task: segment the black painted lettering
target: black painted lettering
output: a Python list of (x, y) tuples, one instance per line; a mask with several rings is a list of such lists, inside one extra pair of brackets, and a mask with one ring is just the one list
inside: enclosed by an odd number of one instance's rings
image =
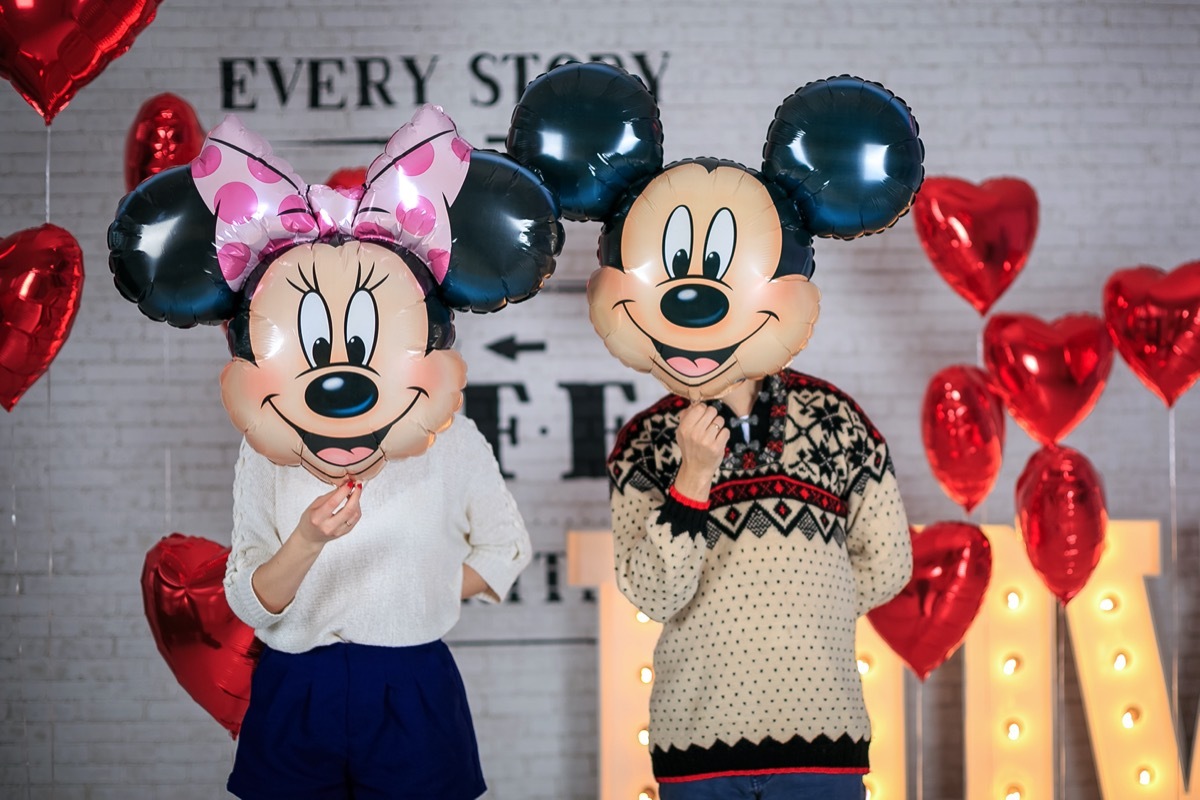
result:
[[(396, 104), (388, 92), (387, 85), (391, 75), (391, 65), (388, 59), (380, 57), (355, 58), (358, 78), (358, 108), (373, 107), (372, 98), (372, 92), (376, 93), (382, 106), (391, 107)], [(378, 77), (372, 75), (372, 67), (377, 67)]]
[(669, 58), (669, 51), (662, 51), (657, 69), (652, 68), (649, 62), (647, 53), (631, 53), (637, 63), (641, 74), (650, 92), (656, 99), (661, 101), (659, 94), (659, 88), (662, 76), (666, 69)]
[(604, 382), (600, 383), (560, 383), (559, 386), (568, 392), (571, 410), (572, 469), (560, 477), (567, 479), (606, 477), (607, 434), (619, 429), (624, 422), (618, 418), (613, 429), (607, 428), (607, 414), (605, 408), (605, 390), (609, 387), (618, 387), (627, 401), (632, 402), (636, 399), (634, 384), (622, 382)]
[(501, 428), (500, 401), (500, 390), (511, 389), (520, 403), (529, 403), (529, 398), (525, 383), (502, 383), (500, 384), (471, 384), (463, 389), (464, 413), (473, 420), (479, 430), (491, 445), (503, 477), (510, 480), (516, 475), (504, 471), (502, 455), (501, 439), (506, 437), (512, 446), (518, 445), (518, 419), (511, 415), (507, 420), (507, 427)]
[(515, 66), (515, 83), (516, 89), (515, 98), (519, 99), (523, 93), (529, 79), (529, 67), (536, 64), (540, 59), (538, 55), (533, 53), (510, 53), (503, 56), (501, 60), (506, 62), (512, 60)]
[(266, 66), (281, 107), (286, 107), (303, 71), (303, 59), (295, 59), (290, 78), (285, 81), (279, 58), (268, 58), (263, 60)]
[(485, 61), (492, 64), (496, 62), (495, 56), (488, 53), (478, 53), (470, 60), (470, 71), (490, 92), (490, 97), (482, 100), (473, 94), (471, 98), (471, 103), (476, 106), (493, 106), (498, 102), (500, 95), (500, 86), (493, 76), (482, 71), (483, 66)]
[(222, 110), (254, 110), (257, 106), (257, 97), (251, 94), (248, 98), (247, 78), (256, 75), (256, 60), (252, 58), (224, 58), (220, 59)]
[(428, 82), (437, 63), (437, 55), (431, 57), (428, 67), (422, 72), (416, 58), (412, 57), (404, 57), (402, 61), (414, 81), (414, 104), (420, 105), (426, 102)]
[(576, 63), (580, 61), (576, 56), (566, 53), (559, 53), (551, 58), (546, 65), (546, 70), (548, 71), (565, 64), (572, 63)]
[(334, 76), (326, 72), (325, 67), (336, 67), (338, 74), (345, 74), (345, 63), (343, 59), (337, 58), (313, 58), (308, 61), (309, 83), (309, 108), (316, 110), (334, 110), (346, 108), (346, 99), (344, 95), (338, 98), (336, 105), (324, 102), (334, 91)]
[(622, 60), (618, 54), (614, 53), (594, 53), (589, 55), (589, 61), (594, 62), (605, 63), (623, 69), (625, 68)]

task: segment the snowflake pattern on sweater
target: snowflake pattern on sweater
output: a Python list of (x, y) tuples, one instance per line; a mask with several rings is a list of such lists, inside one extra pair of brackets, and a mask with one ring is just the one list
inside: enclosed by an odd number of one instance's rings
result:
[(895, 596), (911, 576), (911, 548), (907, 524), (885, 440), (853, 401), (830, 384), (787, 369), (766, 379), (753, 416), (766, 418), (753, 441), (731, 446), (717, 475), (706, 509), (682, 502), (669, 491), (680, 463), (674, 432), (687, 401), (672, 395), (634, 418), (622, 429), (609, 459), (617, 581), (623, 593), (643, 612), (665, 624), (654, 656), (655, 676), (650, 712), (651, 751), (656, 777), (668, 782), (714, 775), (835, 769), (866, 772), (870, 730), (854, 651), (855, 618)]

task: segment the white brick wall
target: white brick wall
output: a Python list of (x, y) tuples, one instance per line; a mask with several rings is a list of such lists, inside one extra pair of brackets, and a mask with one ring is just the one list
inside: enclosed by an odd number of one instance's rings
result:
[[(807, 81), (847, 72), (881, 81), (913, 105), (928, 151), (927, 172), (972, 179), (1012, 173), (1030, 181), (1040, 196), (1043, 222), (1032, 260), (997, 309), (1042, 315), (1099, 310), (1101, 285), (1112, 270), (1145, 262), (1167, 268), (1200, 257), (1196, 210), (1200, 205), (1200, 4), (1127, 0), (831, 0), (719, 2), (467, 2), (171, 0), (130, 51), (81, 92), (53, 126), (52, 219), (81, 240), (89, 274), (75, 331), (51, 371), (0, 424), (0, 796), (41, 798), (220, 797), (234, 748), (225, 734), (178, 688), (155, 650), (142, 614), (138, 578), (145, 551), (171, 529), (228, 541), (231, 469), (237, 439), (220, 406), (216, 377), (227, 356), (218, 330), (175, 331), (146, 321), (113, 290), (105, 263), (104, 231), (122, 191), (123, 138), (145, 98), (165, 90), (186, 96), (209, 128), (220, 119), (219, 58), (226, 57), (412, 56), (424, 67), (437, 55), (428, 90), (476, 144), (504, 130), (516, 93), (513, 60), (488, 64), (502, 94), (494, 107), (473, 105), (489, 91), (468, 69), (474, 54), (537, 54), (530, 78), (554, 55), (645, 52), (655, 69), (669, 52), (659, 88), (668, 159), (714, 154), (754, 165), (778, 101)], [(893, 231), (860, 242), (819, 244), (816, 279), (824, 294), (822, 320), (798, 367), (834, 381), (855, 396), (889, 437), (912, 518), (923, 522), (957, 515), (929, 474), (921, 449), (917, 413), (928, 376), (949, 363), (974, 361), (980, 319), (935, 275), (906, 220)], [(543, 603), (544, 575), (536, 564), (522, 581), (523, 603), (500, 609), (468, 607), (454, 637), (473, 707), (494, 798), (589, 798), (595, 787), (594, 608), (566, 589), (562, 604)], [(606, 489), (601, 481), (559, 481), (569, 465), (569, 409), (559, 381), (624, 380), (637, 384), (637, 403), (612, 402), (612, 415), (626, 415), (659, 395), (657, 385), (612, 361), (586, 324), (582, 295), (557, 292), (493, 317), (461, 319), (460, 336), (474, 382), (526, 381), (529, 403), (504, 395), (502, 415), (518, 417), (522, 440), (503, 456), (538, 551), (563, 550), (565, 529), (607, 525)], [(1069, 439), (1104, 473), (1113, 518), (1167, 517), (1166, 419), (1160, 403), (1119, 362), (1096, 410)], [(0, 208), (5, 234), (42, 222), (45, 136), (40, 118), (8, 90), (0, 92)], [(242, 117), (271, 139), (388, 134), (410, 115), (413, 84), (394, 60), (392, 93), (401, 107), (317, 112), (278, 107), (260, 67), (257, 108)], [(955, 658), (926, 684), (926, 797), (961, 798), (960, 666)], [(1190, 569), (1198, 563), (1200, 399), (1193, 393), (1179, 403), (1181, 551)], [(368, 163), (372, 149), (276, 147), (314, 183), (336, 168)], [(1070, 694), (1071, 800), (1098, 796), (1074, 682)], [(1013, 483), (1034, 446), (1011, 424), (1004, 473), (984, 512), (992, 521), (1011, 518)], [(593, 267), (596, 225), (570, 225), (558, 283), (580, 281)], [(551, 344), (514, 365), (485, 350), (485, 343), (511, 334)], [(1184, 682), (1194, 708), (1200, 674), (1200, 636), (1187, 637)], [(1198, 628), (1198, 589), (1188, 589), (1184, 631)], [(494, 645), (512, 639), (568, 639), (560, 644)]]

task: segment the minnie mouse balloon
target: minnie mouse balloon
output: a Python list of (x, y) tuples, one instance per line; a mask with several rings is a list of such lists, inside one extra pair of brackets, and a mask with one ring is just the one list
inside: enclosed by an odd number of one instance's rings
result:
[(533, 173), (499, 153), (472, 150), (439, 107), (425, 106), (389, 140), (384, 152), (368, 167), (364, 184), (350, 189), (306, 184), (264, 141), (231, 116), (213, 131), (190, 167), (170, 169), (148, 180), (122, 201), (109, 232), (110, 264), (118, 289), (152, 318), (182, 326), (228, 321), (228, 339), (234, 359), (222, 372), (222, 399), (232, 420), (255, 449), (279, 465), (302, 465), (327, 483), (370, 479), (391, 459), (421, 454), (450, 423), (460, 403), (466, 368), (453, 343), (452, 309), (491, 311), (534, 295), (552, 272), (562, 238), (557, 204)]
[(78, 243), (68, 231), (48, 223), (37, 228), (20, 231), (0, 241), (0, 404), (10, 413), (20, 398), (47, 369), (62, 347), (69, 335), (79, 307), (84, 277), (82, 252)]
[(559, 195), (568, 218), (603, 220), (598, 254), (601, 265), (587, 284), (591, 321), (611, 353), (629, 367), (652, 374), (672, 392), (696, 400), (721, 397), (739, 382), (779, 372), (806, 345), (818, 314), (819, 292), (810, 281), (813, 272), (812, 235), (849, 238), (888, 227), (908, 206), (920, 180), (922, 148), (909, 109), (880, 86), (848, 76), (811, 84), (785, 101), (768, 133), (762, 173), (717, 157), (688, 159), (662, 167), (662, 132), (654, 100), (642, 82), (620, 69), (606, 64), (566, 64), (531, 82), (514, 113), (509, 153), (539, 173)]
[(126, 190), (130, 191), (146, 178), (171, 167), (188, 163), (199, 154), (205, 135), (192, 106), (183, 99), (171, 93), (163, 93), (150, 98), (142, 105), (127, 135), (125, 153), (125, 174)]
[(1038, 227), (1038, 199), (1031, 186), (1019, 178), (994, 178), (977, 186), (961, 179), (949, 177), (930, 177), (914, 202), (913, 214), (916, 232), (927, 255), (944, 280), (983, 316), (1022, 271), (1031, 250)]
[(1200, 260), (1182, 265), (1170, 273), (1146, 266), (1115, 272), (1106, 283), (1103, 301), (1106, 324), (1119, 352), (1137, 376), (1170, 407), (1200, 378)]
[(968, 513), (990, 493), (1002, 466), (1005, 430), (1003, 409), (987, 375), (977, 368), (969, 366), (951, 366), (939, 371), (928, 383), (922, 409), (922, 436), (926, 454), (932, 470), (944, 492)]
[(0, 77), (6, 78), (49, 125), (80, 89), (100, 74), (110, 62), (127, 52), (140, 32), (153, 21), (160, 0), (0, 0)]

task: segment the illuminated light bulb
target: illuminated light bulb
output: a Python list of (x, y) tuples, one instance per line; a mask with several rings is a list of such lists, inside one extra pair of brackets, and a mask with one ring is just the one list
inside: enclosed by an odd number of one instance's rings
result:
[(871, 662), (868, 656), (862, 656), (857, 661), (857, 665), (860, 675), (865, 675), (871, 670)]
[(1011, 720), (1005, 724), (1007, 736), (1010, 740), (1015, 741), (1020, 737), (1022, 732), (1020, 723), (1015, 720)]
[(1154, 772), (1148, 767), (1140, 767), (1138, 773), (1138, 782), (1144, 786), (1148, 785), (1154, 780)]
[(636, 614), (636, 618), (639, 623), (646, 623), (650, 621), (650, 619), (647, 615), (642, 612), (638, 611)]
[(1006, 596), (1007, 607), (1011, 610), (1015, 610), (1020, 607), (1022, 600), (1020, 593), (1015, 590), (1010, 590)]
[(656, 800), (656, 795), (653, 789), (646, 787), (638, 794), (638, 800)]
[(638, 739), (639, 743), (643, 746), (649, 746), (649, 734), (648, 729), (642, 728), (638, 733)]
[(1140, 710), (1136, 707), (1131, 706), (1125, 710), (1121, 719), (1123, 727), (1131, 730), (1140, 718)]
[(647, 666), (643, 666), (640, 671), (640, 679), (642, 683), (649, 684), (653, 679), (653, 670)]
[(1003, 672), (1006, 676), (1012, 676), (1021, 668), (1021, 659), (1015, 655), (1010, 655), (1004, 660), (1002, 668)]
[(1115, 657), (1113, 663), (1114, 670), (1120, 671), (1125, 669), (1128, 665), (1130, 660), (1127, 654), (1123, 652), (1118, 652)]
[(875, 787), (871, 781), (864, 779), (863, 783), (865, 791), (864, 794), (864, 800), (871, 800), (873, 793)]
[(1022, 791), (1021, 787), (1015, 785), (1011, 785), (1005, 789), (1005, 793), (1004, 800), (1022, 800)]
[(1098, 603), (1100, 610), (1107, 613), (1115, 611), (1119, 605), (1117, 598), (1113, 595), (1104, 595)]

